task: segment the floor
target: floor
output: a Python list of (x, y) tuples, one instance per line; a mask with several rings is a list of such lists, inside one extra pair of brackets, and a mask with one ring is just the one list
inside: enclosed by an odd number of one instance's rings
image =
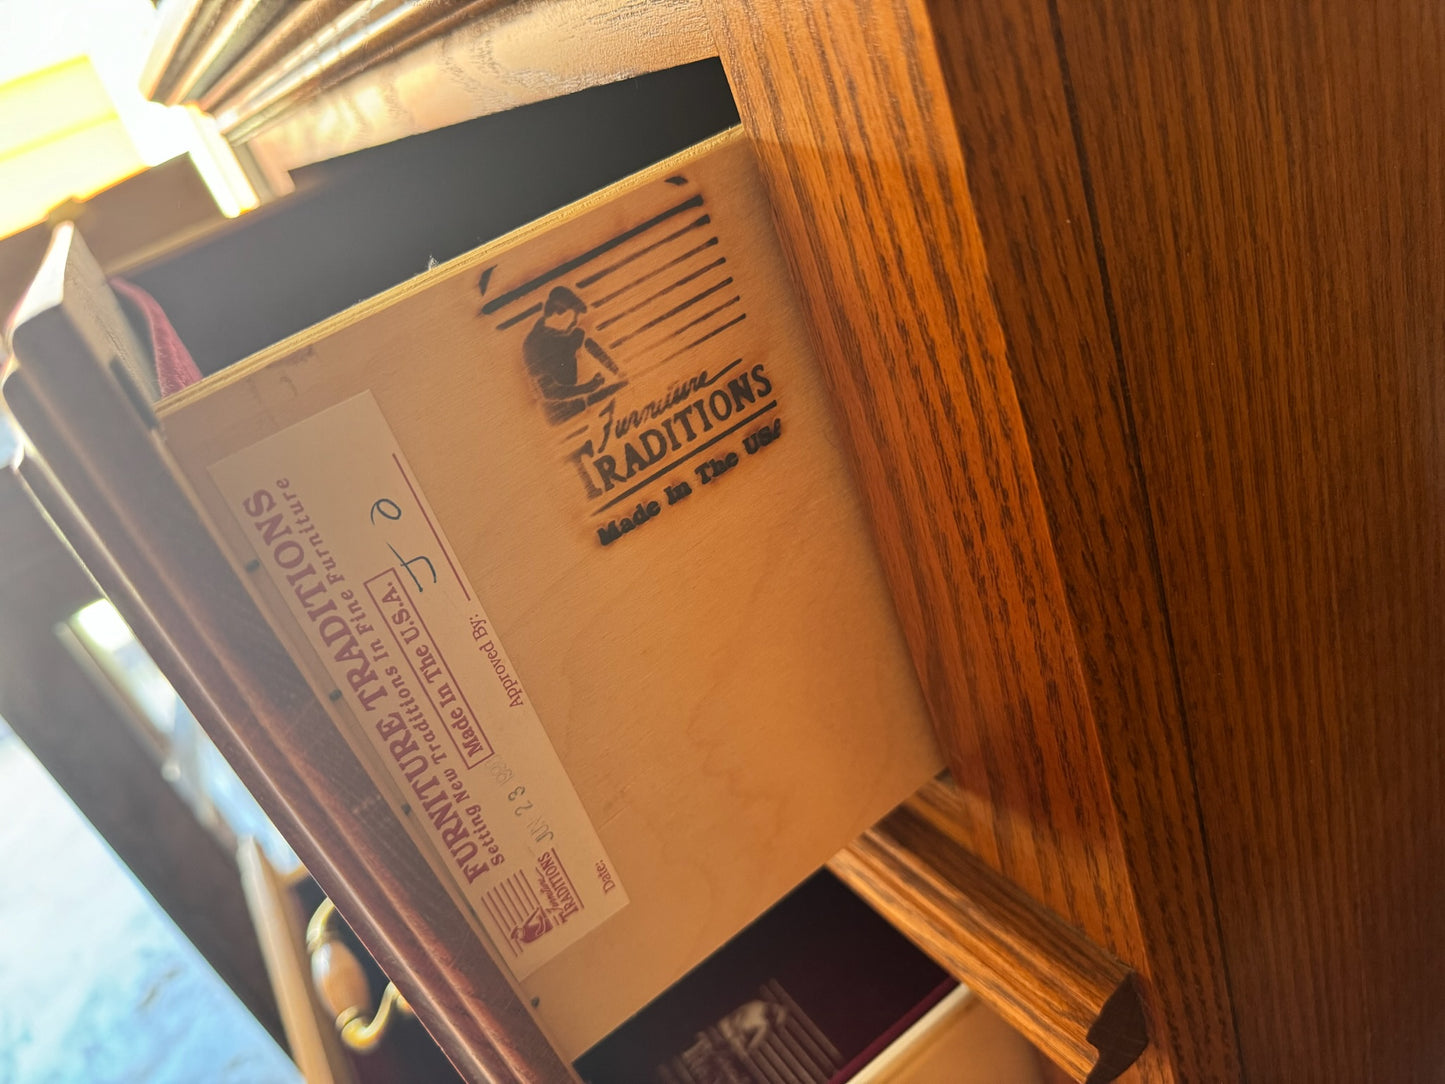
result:
[(300, 1084), (295, 1068), (137, 883), (20, 742), (0, 724), (0, 1084), (196, 1084)]

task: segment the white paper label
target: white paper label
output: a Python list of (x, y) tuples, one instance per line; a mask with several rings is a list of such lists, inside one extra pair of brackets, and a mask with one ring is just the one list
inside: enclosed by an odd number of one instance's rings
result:
[(518, 979), (524, 978), (627, 904), (627, 897), (531, 703), (523, 682), (436, 520), (373, 397), (368, 391), (213, 464), (211, 474), (251, 545), (264, 573), (270, 577), (335, 683), (382, 762), (406, 813), (415, 818)]

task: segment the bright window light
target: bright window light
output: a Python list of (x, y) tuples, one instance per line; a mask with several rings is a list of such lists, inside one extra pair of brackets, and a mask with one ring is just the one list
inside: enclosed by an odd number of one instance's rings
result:
[(109, 652), (116, 652), (133, 640), (132, 632), (114, 606), (107, 600), (102, 599), (91, 603), (75, 614), (73, 619), (85, 636), (99, 648)]

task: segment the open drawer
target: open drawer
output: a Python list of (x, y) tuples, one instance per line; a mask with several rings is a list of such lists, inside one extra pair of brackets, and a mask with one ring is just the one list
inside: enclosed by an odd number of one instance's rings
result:
[[(411, 920), (425, 933), (445, 899), (515, 983), (564, 1059), (576, 1057), (687, 971), (942, 768), (770, 223), (746, 138), (735, 129), (499, 241), (437, 268), (157, 404), (160, 438), (205, 523), (323, 711), (300, 728), (294, 718), (259, 717), (256, 723), (295, 742), (284, 754), (316, 765), (338, 734), (401, 829), (436, 882)], [(256, 663), (237, 611), (216, 600), (207, 645), (231, 670)], [(78, 241), (60, 235), (31, 300), (81, 264)], [(38, 323), (21, 311), (15, 341), (22, 360)], [(193, 563), (203, 540), (187, 528), (171, 536)], [(319, 793), (333, 819), (356, 812)], [(95, 319), (115, 316), (100, 297)]]
[[(982, 906), (1012, 918), (994, 956), (951, 957), (950, 886), (979, 870), (920, 858), (932, 813), (870, 848), (859, 837), (943, 767), (745, 136), (734, 129), (327, 320), (152, 406), (140, 388), (146, 360), (74, 232), (62, 228), (15, 324), (7, 398), (41, 455), (26, 478), (338, 906), (466, 1077), (566, 1079), (567, 1066), (844, 848), (863, 848), (845, 869), (901, 909), (896, 884), (917, 880), (934, 909), (900, 925), (955, 970), (1057, 972), (1020, 1002), (1023, 1014), (1066, 1021), (1069, 1069), (1090, 1072), (1085, 1034), (1128, 971), (1092, 956), (1004, 890)], [(910, 857), (879, 876), (903, 839)]]
[(734, 131), (667, 161), (583, 203), (423, 275), (158, 404), (163, 438), (244, 581), (438, 877), (521, 986), (564, 1056), (576, 1057), (942, 768), (769, 223), (745, 137)]

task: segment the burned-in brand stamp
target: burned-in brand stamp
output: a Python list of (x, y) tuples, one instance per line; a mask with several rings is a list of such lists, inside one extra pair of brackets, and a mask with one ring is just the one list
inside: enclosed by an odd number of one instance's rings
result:
[(607, 547), (718, 479), (782, 436), (777, 383), (766, 361), (748, 358), (745, 344), (732, 332), (747, 319), (743, 293), (704, 197), (685, 176), (667, 178), (678, 199), (671, 205), (572, 258), (488, 297), (505, 271), (494, 265), (481, 274), (482, 316), (493, 321), (526, 374), (542, 422), (552, 428), (599, 545)]

